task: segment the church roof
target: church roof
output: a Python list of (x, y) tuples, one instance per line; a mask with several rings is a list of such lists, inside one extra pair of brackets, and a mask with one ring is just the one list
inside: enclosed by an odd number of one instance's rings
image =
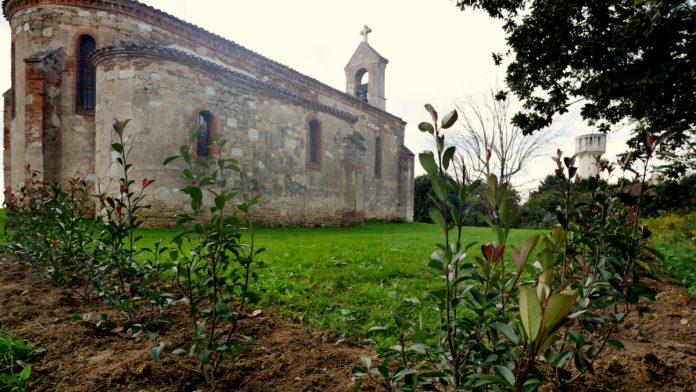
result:
[[(207, 40), (215, 42), (228, 49), (237, 50), (247, 56), (254, 57), (290, 77), (308, 82), (314, 87), (333, 95), (348, 99), (355, 104), (360, 106), (361, 110), (384, 114), (403, 122), (400, 118), (366, 103), (349, 94), (336, 89), (316, 79), (301, 73), (285, 65), (244, 47), (235, 42), (208, 31), (198, 26), (183, 20), (161, 10), (135, 0), (2, 0), (2, 7), (5, 18), (9, 20), (12, 6), (16, 4), (18, 9), (23, 4), (28, 6), (54, 3), (61, 5), (70, 5), (79, 7), (106, 10), (127, 14), (144, 21), (159, 25), (168, 30), (179, 30), (183, 28), (191, 30), (186, 36), (192, 40), (196, 40), (189, 37), (201, 37)], [(367, 45), (375, 53), (382, 58), (376, 51)]]
[(164, 58), (182, 63), (208, 71), (213, 75), (223, 77), (248, 86), (253, 87), (311, 108), (317, 111), (329, 114), (354, 124), (357, 122), (357, 117), (351, 114), (300, 96), (278, 86), (246, 75), (200, 57), (176, 49), (164, 47), (130, 44), (122, 47), (108, 46), (97, 49), (90, 56), (89, 61), (95, 65), (105, 58), (116, 56), (155, 57), (160, 59)]

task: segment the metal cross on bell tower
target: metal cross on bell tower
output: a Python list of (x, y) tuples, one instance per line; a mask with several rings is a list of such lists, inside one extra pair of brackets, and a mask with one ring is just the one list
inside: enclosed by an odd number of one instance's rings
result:
[(373, 31), (366, 25), (365, 24), (360, 34), (363, 36), (363, 42), (367, 43), (368, 41), (368, 35)]

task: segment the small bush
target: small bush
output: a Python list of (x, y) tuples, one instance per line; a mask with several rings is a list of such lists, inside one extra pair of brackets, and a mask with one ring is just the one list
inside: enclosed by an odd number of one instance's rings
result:
[(0, 332), (0, 392), (21, 392), (25, 391), (26, 384), (31, 375), (32, 367), (24, 362), (44, 351), (36, 348), (25, 341), (17, 339), (7, 332)]
[[(261, 197), (254, 193), (257, 184), (248, 177), (237, 161), (223, 156), (226, 142), (222, 140), (215, 140), (217, 156), (196, 158), (191, 155), (192, 143), (203, 130), (200, 126), (180, 148), (180, 154), (166, 159), (165, 165), (178, 160), (185, 162), (181, 173), (188, 183), (181, 191), (190, 198), (190, 210), (178, 212), (178, 226), (185, 230), (172, 240), (176, 247), (170, 253), (175, 274), (175, 281), (181, 295), (188, 301), (191, 326), (191, 342), (170, 352), (174, 356), (188, 356), (197, 358), (198, 366), (193, 370), (205, 379), (213, 391), (216, 387), (223, 363), (236, 360), (237, 354), (250, 344), (251, 339), (237, 333), (237, 323), (239, 315), (247, 304), (258, 302), (258, 296), (249, 290), (250, 279), (254, 278), (255, 257), (265, 249), (255, 247), (254, 236), (262, 222), (253, 219), (252, 210)], [(159, 339), (151, 352), (153, 360), (161, 358), (170, 342)], [(247, 233), (248, 243), (242, 240), (242, 233)], [(206, 196), (210, 196), (211, 205), (205, 202)]]
[(664, 257), (660, 261), (660, 265), (666, 273), (675, 278), (678, 283), (686, 287), (691, 296), (696, 297), (696, 251), (696, 212), (691, 212), (684, 215), (667, 214), (660, 217), (647, 220), (647, 225), (655, 235), (654, 246)]

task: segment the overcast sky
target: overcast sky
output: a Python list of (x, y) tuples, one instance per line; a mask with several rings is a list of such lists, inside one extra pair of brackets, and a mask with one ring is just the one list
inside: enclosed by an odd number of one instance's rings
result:
[[(386, 88), (387, 110), (408, 122), (406, 130), (406, 145), (416, 154), (429, 147), (428, 140), (417, 129), (418, 123), (430, 119), (422, 106), (430, 102), (441, 112), (449, 111), (457, 97), (482, 94), (491, 86), (504, 79), (504, 69), (493, 65), (491, 53), (505, 51), (505, 39), (499, 22), (478, 11), (460, 12), (451, 0), (368, 0), (334, 1), (320, 0), (268, 0), (264, 1), (230, 0), (140, 0), (146, 3), (217, 34), (341, 90), (345, 90), (344, 68), (362, 38), (359, 32), (366, 23), (373, 31), (369, 36), (369, 44), (390, 61), (386, 70)], [(550, 158), (557, 146), (570, 154), (574, 150), (574, 136), (594, 131), (582, 123), (576, 114), (560, 120), (556, 126), (563, 133), (541, 153), (542, 157), (530, 163), (524, 173), (513, 181), (524, 190), (536, 186), (536, 182), (554, 169)], [(0, 93), (10, 88), (10, 31), (8, 21), (2, 21), (0, 51), (8, 55), (0, 57)], [(625, 149), (620, 136), (610, 134), (608, 151), (613, 154)], [(423, 173), (416, 163), (416, 175)]]

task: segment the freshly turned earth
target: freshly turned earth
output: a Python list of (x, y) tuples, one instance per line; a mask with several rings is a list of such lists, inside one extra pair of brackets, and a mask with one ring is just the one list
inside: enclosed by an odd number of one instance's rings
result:
[[(29, 391), (92, 391), (96, 392), (117, 391), (207, 391), (206, 383), (194, 374), (182, 369), (167, 358), (159, 362), (150, 361), (151, 342), (145, 335), (133, 340), (125, 334), (91, 329), (87, 325), (69, 320), (72, 315), (92, 313), (95, 322), (106, 309), (101, 303), (84, 304), (36, 273), (33, 269), (8, 258), (0, 262), (0, 327), (46, 350), (39, 358), (31, 362), (33, 366)], [(265, 311), (255, 317), (249, 315), (240, 321), (240, 334), (254, 338), (253, 350), (242, 353), (240, 359), (222, 380), (218, 390), (253, 391), (352, 391), (351, 368), (360, 362), (359, 358), (370, 353), (339, 338), (335, 333), (318, 331)], [(188, 330), (180, 327), (186, 322), (186, 308), (170, 310), (165, 316), (171, 323), (163, 337), (172, 341), (175, 348), (189, 337)], [(114, 317), (119, 318), (118, 313), (110, 312)]]
[[(31, 391), (206, 391), (205, 383), (167, 358), (155, 363), (149, 359), (150, 341), (145, 337), (133, 339), (124, 334), (92, 329), (86, 325), (69, 320), (72, 315), (92, 313), (95, 318), (106, 309), (100, 304), (84, 304), (36, 273), (33, 269), (8, 258), (0, 262), (0, 326), (46, 350), (33, 364)], [(565, 390), (577, 391), (696, 391), (696, 304), (685, 291), (665, 277), (662, 283), (654, 283), (660, 293), (655, 302), (646, 304), (650, 309), (641, 319), (636, 311), (630, 315), (616, 337), (626, 345), (626, 350), (609, 349), (595, 365), (598, 374), (583, 376)], [(266, 311), (255, 317), (249, 314), (240, 321), (240, 334), (253, 337), (255, 344), (252, 350), (242, 353), (240, 359), (223, 379), (219, 390), (256, 391), (351, 391), (353, 386), (350, 370), (368, 350), (345, 343), (333, 332), (317, 331)], [(181, 327), (186, 321), (184, 307), (170, 309), (165, 317), (171, 322), (163, 333), (163, 337), (172, 341), (174, 346), (185, 341), (188, 333)], [(544, 390), (554, 390), (549, 385)]]

